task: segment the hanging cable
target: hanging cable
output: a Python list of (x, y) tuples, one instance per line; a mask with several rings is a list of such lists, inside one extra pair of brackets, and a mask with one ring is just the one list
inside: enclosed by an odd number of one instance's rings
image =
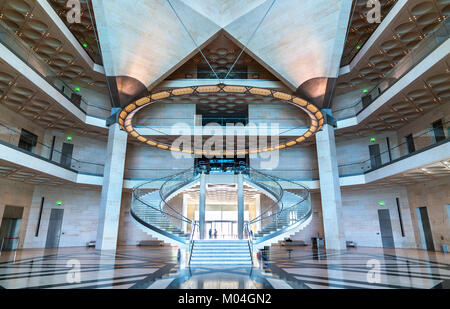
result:
[(177, 17), (179, 21), (182, 25), (187, 33), (188, 33), (196, 48), (200, 53), (212, 71), (216, 77), (219, 81), (220, 84), (221, 82), (221, 81), (219, 77), (211, 65), (206, 57), (203, 53), (198, 45), (192, 35), (183, 22), (175, 9), (172, 5), (170, 1), (171, 0), (167, 0), (168, 3)]
[(224, 79), (228, 79), (227, 78), (242, 55), (251, 41), (264, 20), (273, 6), (276, 1), (277, 0), (273, 0), (271, 4), (263, 17), (252, 34), (242, 50), (238, 56), (235, 61), (230, 68), (226, 75)]

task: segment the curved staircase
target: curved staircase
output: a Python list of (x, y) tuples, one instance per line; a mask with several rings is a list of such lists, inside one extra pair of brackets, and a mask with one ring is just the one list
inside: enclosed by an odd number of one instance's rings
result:
[(309, 190), (305, 187), (291, 181), (278, 179), (250, 168), (240, 168), (235, 171), (244, 174), (244, 183), (258, 190), (271, 199), (272, 203), (263, 208), (261, 214), (246, 224), (245, 228), (246, 240), (195, 240), (194, 236), (198, 230), (197, 222), (183, 216), (179, 205), (170, 201), (178, 194), (198, 184), (199, 180), (200, 169), (196, 167), (178, 174), (149, 182), (144, 183), (134, 188), (130, 214), (138, 227), (153, 237), (164, 241), (169, 244), (183, 248), (189, 251), (189, 264), (194, 265), (212, 264), (216, 265), (235, 264), (251, 265), (253, 248), (259, 249), (277, 242), (298, 232), (310, 223), (312, 215)]

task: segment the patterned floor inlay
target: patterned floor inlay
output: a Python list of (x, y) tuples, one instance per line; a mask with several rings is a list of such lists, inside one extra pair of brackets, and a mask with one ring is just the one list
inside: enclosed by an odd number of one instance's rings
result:
[(93, 249), (79, 248), (46, 249), (38, 250), (22, 250), (15, 252), (3, 252), (0, 258), (0, 289), (185, 289), (416, 289), (450, 289), (450, 256), (442, 253), (413, 250), (366, 248), (351, 249), (343, 252), (323, 252), (301, 247), (289, 249), (282, 247), (274, 247), (259, 259), (253, 268), (235, 266), (227, 267), (213, 267), (209, 266), (190, 268), (177, 262), (177, 248), (163, 247), (152, 248), (122, 247), (116, 251), (100, 252)]

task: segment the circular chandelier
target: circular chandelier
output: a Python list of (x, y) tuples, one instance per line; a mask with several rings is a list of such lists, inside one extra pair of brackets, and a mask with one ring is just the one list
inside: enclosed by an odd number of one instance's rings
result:
[[(302, 142), (309, 138), (322, 128), (324, 121), (323, 113), (313, 104), (303, 99), (296, 96), (279, 91), (265, 88), (218, 84), (220, 85), (200, 86), (194, 86), (161, 91), (142, 98), (131, 103), (123, 108), (119, 115), (118, 121), (122, 128), (131, 136), (141, 142), (151, 146), (166, 150), (199, 155), (221, 155), (225, 156), (232, 155), (254, 154), (262, 152), (266, 152), (290, 147)], [(308, 131), (290, 141), (271, 147), (252, 149), (239, 150), (231, 152), (229, 151), (212, 151), (185, 149), (178, 148), (148, 138), (141, 135), (132, 125), (132, 121), (137, 112), (143, 108), (164, 99), (175, 97), (200, 95), (217, 94), (217, 93), (240, 94), (244, 94), (275, 98), (281, 101), (295, 106), (303, 110), (310, 117), (310, 125)]]

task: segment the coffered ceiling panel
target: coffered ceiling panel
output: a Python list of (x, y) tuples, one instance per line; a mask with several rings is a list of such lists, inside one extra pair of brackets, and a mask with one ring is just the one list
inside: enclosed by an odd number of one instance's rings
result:
[[(27, 59), (26, 61), (40, 61), (50, 70), (62, 80), (67, 83), (74, 85), (84, 86), (105, 93), (106, 89), (105, 76), (102, 74), (93, 70), (78, 53), (73, 46), (65, 36), (53, 22), (37, 1), (31, 0), (0, 0), (0, 28), (7, 33), (7, 39), (11, 34), (17, 37), (14, 43), (9, 43), (14, 45), (14, 52)], [(26, 58), (22, 55), (26, 53), (29, 53)], [(36, 60), (32, 59), (36, 56)]]

